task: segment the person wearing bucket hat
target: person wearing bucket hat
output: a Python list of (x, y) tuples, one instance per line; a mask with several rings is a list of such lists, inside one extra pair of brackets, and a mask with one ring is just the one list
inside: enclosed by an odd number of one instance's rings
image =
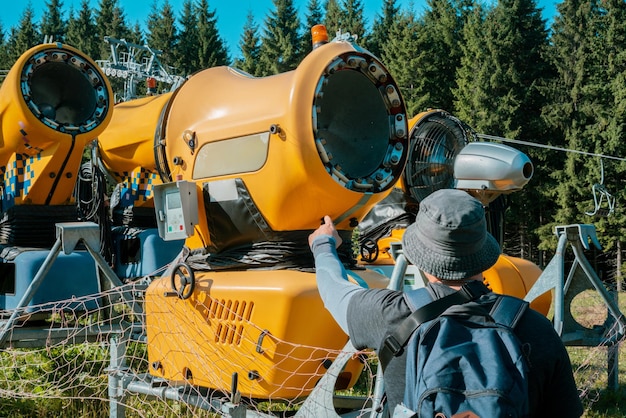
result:
[[(465, 283), (486, 294), (490, 291), (483, 283), (483, 272), (495, 264), (500, 255), (500, 246), (487, 230), (484, 209), (481, 203), (464, 191), (453, 189), (442, 189), (431, 194), (421, 201), (415, 221), (406, 230), (402, 238), (403, 252), (409, 262), (419, 268), (429, 282), (426, 287), (409, 291), (419, 293), (409, 296), (403, 292), (387, 289), (367, 289), (351, 282), (337, 254), (337, 249), (342, 241), (329, 216), (324, 216), (324, 223), (310, 234), (308, 241), (315, 260), (316, 278), (320, 295), (326, 308), (358, 349), (379, 348), (388, 334), (415, 310), (432, 301), (456, 293)], [(532, 309), (527, 309), (515, 327), (515, 333), (528, 354), (529, 398), (530, 416), (580, 417), (583, 412), (567, 351), (547, 318)], [(391, 411), (402, 402), (405, 386), (405, 368), (406, 356), (404, 353), (389, 360), (383, 376), (387, 402), (387, 411)], [(414, 300), (423, 300), (423, 304), (416, 306)]]

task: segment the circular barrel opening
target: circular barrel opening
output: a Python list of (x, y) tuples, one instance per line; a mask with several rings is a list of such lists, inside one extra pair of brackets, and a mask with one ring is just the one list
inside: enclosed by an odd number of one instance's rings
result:
[(407, 131), (404, 105), (396, 85), (382, 65), (371, 56), (364, 54), (348, 54), (341, 56), (328, 66), (318, 85), (314, 106), (314, 123), (316, 144), (321, 158), (329, 174), (342, 185), (351, 190), (367, 192), (378, 192), (393, 186), (403, 170), (407, 152)]
[(319, 125), (323, 127), (318, 131), (320, 136), (326, 139), (326, 151), (333, 156), (333, 164), (340, 166), (346, 176), (355, 178), (366, 177), (380, 166), (387, 151), (389, 132), (389, 117), (386, 106), (381, 99), (377, 88), (369, 80), (359, 73), (354, 71), (341, 71), (329, 78), (325, 95), (325, 105), (318, 119)]
[(82, 125), (91, 118), (97, 104), (95, 91), (82, 72), (75, 68), (62, 63), (49, 63), (48, 65), (42, 66), (34, 71), (31, 80), (32, 101), (39, 109), (44, 116), (64, 125)]
[(99, 71), (83, 58), (65, 49), (51, 49), (35, 54), (24, 67), (22, 79), (27, 81), (21, 85), (23, 96), (30, 110), (44, 123), (54, 129), (63, 132), (88, 132), (98, 126), (106, 117), (109, 104), (109, 98), (105, 80)]

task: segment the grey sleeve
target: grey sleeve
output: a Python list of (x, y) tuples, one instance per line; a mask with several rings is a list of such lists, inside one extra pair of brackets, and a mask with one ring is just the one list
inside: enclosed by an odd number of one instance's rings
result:
[[(358, 349), (370, 348), (378, 350), (388, 331), (395, 328), (404, 318), (410, 314), (410, 310), (401, 292), (385, 289), (369, 289), (355, 295), (351, 299), (348, 308), (348, 321), (350, 329), (349, 336), (354, 346)], [(384, 386), (390, 409), (391, 410), (403, 399), (405, 380), (405, 370), (406, 354), (391, 359), (385, 372)]]
[(348, 306), (349, 335), (355, 347), (360, 349), (367, 348), (378, 349), (388, 332), (398, 326), (411, 312), (407, 304), (402, 292), (386, 289), (369, 289), (353, 297)]
[(319, 292), (326, 308), (345, 333), (348, 334), (347, 311), (349, 302), (354, 294), (365, 290), (365, 289), (349, 281), (345, 270), (337, 255), (335, 247), (335, 241), (331, 236), (325, 235), (321, 235), (314, 240), (311, 247), (315, 259), (316, 277)]

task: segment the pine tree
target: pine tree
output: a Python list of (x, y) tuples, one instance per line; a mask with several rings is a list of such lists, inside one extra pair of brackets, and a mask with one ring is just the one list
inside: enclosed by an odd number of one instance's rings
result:
[(361, 0), (343, 0), (343, 4), (344, 16), (342, 32), (348, 33), (353, 36), (356, 36), (358, 45), (365, 45), (367, 42), (365, 24), (365, 20), (363, 14), (363, 6)]
[(183, 4), (183, 9), (179, 21), (181, 30), (178, 37), (178, 42), (176, 46), (177, 66), (181, 74), (187, 75), (201, 69), (198, 60), (197, 48), (199, 43), (198, 36), (198, 25), (196, 13), (193, 5), (192, 0), (185, 0)]
[(80, 50), (93, 59), (100, 59), (100, 43), (97, 38), (95, 25), (91, 9), (89, 6), (89, 0), (82, 0), (77, 17), (71, 10), (67, 24), (67, 32), (65, 37), (66, 43)]
[(343, 26), (345, 18), (344, 13), (337, 0), (327, 0), (325, 10), (325, 21), (324, 23), (327, 29), (329, 36), (330, 40), (334, 39), (337, 32), (340, 31), (345, 32)]
[(463, 28), (474, 8), (474, 0), (428, 0), (428, 7), (423, 15), (424, 27), (421, 42), (416, 51), (420, 51), (419, 55), (420, 59), (416, 76), (423, 79), (421, 95), (428, 99), (423, 102), (423, 107), (438, 108), (454, 112), (454, 96), (453, 91), (456, 86), (456, 75), (461, 64)]
[(135, 22), (135, 23), (132, 28), (127, 40), (132, 43), (139, 45), (144, 45), (145, 43), (144, 35), (143, 31), (139, 22)]
[(252, 75), (256, 76), (260, 75), (259, 68), (260, 44), (260, 39), (258, 35), (258, 26), (254, 20), (254, 16), (250, 10), (247, 15), (246, 22), (243, 28), (243, 33), (239, 44), (242, 54), (242, 58), (235, 59), (235, 67)]
[(39, 44), (42, 39), (37, 26), (34, 22), (34, 12), (31, 3), (28, 3), (22, 14), (20, 21), (18, 25), (18, 29), (12, 29), (9, 39), (7, 49), (9, 61), (13, 63), (25, 52), (29, 49)]
[[(546, 130), (540, 114), (546, 102), (540, 87), (551, 76), (551, 69), (544, 56), (548, 43), (546, 25), (534, 0), (500, 0), (491, 15), (487, 31), (488, 42), (493, 42), (491, 83), (489, 91), (494, 103), (492, 124), (486, 132), (511, 138), (542, 142), (546, 140)], [(535, 232), (542, 219), (552, 213), (553, 204), (541, 198), (543, 188), (552, 187), (553, 183), (545, 162), (545, 153), (533, 148), (525, 150), (539, 168), (535, 172), (533, 181), (530, 186), (510, 196), (510, 208), (506, 213), (507, 236), (506, 243), (512, 254), (514, 249), (521, 258), (538, 257), (539, 238)]]
[[(526, 95), (533, 89), (532, 84), (540, 75), (543, 68), (539, 50), (546, 42), (545, 28), (533, 0), (503, 0), (487, 15), (485, 23), (478, 26), (470, 38), (466, 38), (465, 57), (463, 75), (468, 75), (470, 83), (459, 83), (459, 93), (465, 88), (469, 88), (468, 95), (457, 95), (461, 99), (465, 99), (469, 102), (461, 102), (459, 108), (461, 115), (470, 121), (476, 129), (482, 132), (514, 138), (520, 136), (523, 118), (527, 117), (524, 112), (530, 110), (526, 108)], [(529, 62), (538, 67), (529, 66)]]
[(266, 17), (261, 44), (261, 54), (260, 59), (262, 75), (271, 75), (281, 73), (295, 69), (299, 62), (301, 55), (298, 47), (301, 45), (299, 32), (300, 22), (294, 4), (293, 0), (273, 0), (274, 10)]
[(109, 44), (105, 42), (105, 37), (109, 37), (117, 39), (127, 39), (131, 33), (126, 23), (124, 13), (117, 0), (100, 0), (98, 9), (95, 14), (96, 33), (100, 51), (98, 55), (99, 59), (105, 59), (110, 57), (111, 53)]
[(488, 112), (490, 99), (483, 87), (488, 84), (491, 70), (489, 66), (490, 59), (485, 44), (485, 19), (486, 11), (479, 3), (470, 13), (462, 31), (463, 39), (461, 43), (461, 64), (457, 71), (457, 87), (453, 90), (454, 98), (454, 111), (456, 116), (481, 132), (484, 127), (479, 125), (480, 121), (486, 118)]
[[(602, 118), (590, 129), (596, 132), (594, 153), (616, 156), (626, 156), (626, 145), (623, 140), (626, 126), (626, 48), (626, 30), (624, 23), (626, 16), (626, 2), (614, 0), (608, 0), (601, 3), (597, 36), (594, 41), (599, 49), (598, 77), (594, 81), (594, 85), (600, 86), (596, 100), (602, 109), (596, 116)], [(620, 204), (626, 197), (625, 189), (626, 183), (626, 164), (615, 160), (595, 158), (588, 161), (592, 194), (602, 204), (596, 207), (594, 200), (587, 203), (593, 209), (586, 212), (595, 213), (589, 221), (585, 219), (584, 223), (593, 223), (596, 227), (602, 246), (604, 262), (608, 275), (602, 279), (614, 281), (618, 290), (623, 290), (622, 267), (623, 263), (622, 256), (624, 229), (626, 222), (626, 213)], [(603, 216), (612, 208), (614, 212), (607, 216)], [(609, 194), (616, 201), (610, 200)], [(609, 80), (604, 84), (602, 80)]]
[[(2, 23), (0, 20), (0, 71), (6, 71), (10, 69), (13, 63), (9, 60), (8, 51), (8, 45), (5, 34), (5, 31), (2, 25)], [(0, 86), (2, 81), (4, 74), (5, 73), (1, 72), (0, 75)]]
[[(604, 142), (606, 146), (603, 152), (613, 155), (622, 156), (626, 155), (626, 143), (623, 139), (626, 133), (626, 28), (623, 23), (626, 19), (626, 3), (620, 0), (607, 0), (606, 29), (606, 44), (608, 48), (607, 61), (607, 80), (611, 80), (610, 85), (612, 102), (608, 105), (611, 112)], [(607, 185), (615, 195), (617, 202), (624, 202), (626, 198), (626, 164), (622, 162), (612, 162), (607, 165)], [(619, 205), (614, 216), (611, 220), (613, 234), (616, 238), (616, 244), (620, 243), (620, 238), (625, 236), (623, 227), (626, 223), (623, 205)], [(615, 248), (616, 254), (620, 255), (618, 244)], [(621, 268), (618, 273), (618, 279), (621, 279)], [(621, 260), (616, 266), (621, 267)], [(625, 288), (620, 284), (619, 288)]]
[[(594, 152), (600, 144), (599, 131), (604, 129), (607, 124), (602, 98), (606, 93), (605, 88), (606, 82), (602, 73), (605, 60), (606, 50), (600, 45), (599, 28), (601, 12), (598, 1), (583, 1), (573, 0), (561, 3), (558, 7), (560, 13), (556, 16), (552, 29), (550, 57), (558, 75), (550, 86), (550, 105), (545, 106), (544, 113), (546, 121), (561, 133), (561, 145), (568, 149), (587, 152)], [(566, 225), (580, 222), (584, 213), (592, 208), (590, 185), (599, 180), (599, 164), (575, 153), (567, 153), (564, 164), (554, 169), (552, 175), (558, 182), (558, 187), (550, 192), (559, 209), (552, 220), (559, 225)], [(590, 179), (590, 169), (593, 165), (595, 180)]]
[(390, 34), (392, 28), (397, 25), (396, 18), (400, 9), (396, 4), (397, 0), (384, 0), (382, 8), (382, 14), (376, 16), (372, 27), (372, 31), (366, 42), (367, 49), (377, 57), (381, 57), (383, 45), (388, 41)]
[[(110, 59), (112, 52), (111, 45), (106, 40), (107, 37), (120, 40), (129, 38), (131, 33), (126, 23), (124, 13), (118, 3), (118, 0), (100, 0), (99, 7), (95, 14), (96, 36), (97, 46), (100, 50), (96, 55), (95, 59)], [(114, 77), (109, 79), (113, 91), (116, 97), (126, 97), (124, 85), (125, 83), (123, 79)]]
[(419, 55), (414, 52), (419, 51), (420, 37), (423, 32), (423, 25), (416, 17), (413, 12), (401, 11), (396, 18), (396, 24), (391, 27), (387, 40), (383, 45), (381, 55), (382, 60), (398, 85), (404, 98), (409, 118), (416, 114), (423, 107), (424, 101), (429, 99), (422, 96), (423, 90), (421, 86), (424, 80), (418, 76), (419, 70)]
[[(546, 131), (540, 114), (546, 102), (540, 86), (550, 73), (550, 68), (543, 55), (547, 46), (547, 29), (534, 0), (501, 0), (486, 16), (484, 23), (477, 16), (468, 24), (468, 28), (456, 93), (459, 116), (481, 133), (515, 139), (542, 141)], [(549, 205), (541, 197), (537, 187), (527, 187), (510, 197), (510, 209), (506, 213), (509, 224), (516, 227), (507, 230), (506, 244), (510, 254), (519, 250), (518, 256), (526, 258), (538, 256), (539, 238), (534, 234)], [(543, 188), (550, 184), (548, 172), (535, 172), (535, 182)]]
[(216, 10), (210, 11), (208, 0), (199, 0), (197, 12), (198, 18), (198, 38), (199, 42), (198, 57), (198, 64), (201, 69), (224, 65), (229, 65), (230, 59), (227, 49), (219, 34), (217, 26)]
[(547, 33), (544, 22), (534, 0), (500, 0), (489, 17), (489, 24), (485, 27), (491, 60), (492, 74), (489, 90), (495, 102), (497, 112), (492, 125), (487, 127), (492, 132), (512, 138), (535, 138), (536, 132), (529, 132), (537, 122), (540, 111), (543, 104), (542, 99), (538, 94), (536, 84), (546, 72), (547, 64), (542, 56), (544, 49), (547, 45)]
[(50, 0), (50, 2), (46, 2), (47, 10), (43, 15), (41, 25), (41, 32), (44, 37), (47, 36), (50, 41), (60, 42), (64, 42), (66, 30), (66, 23), (63, 19), (61, 9), (62, 11), (63, 4), (61, 0)]
[(544, 22), (534, 0), (500, 0), (495, 8), (491, 10), (483, 21), (479, 7), (475, 8), (475, 12), (465, 32), (463, 47), (462, 68), (459, 68), (459, 87), (456, 91), (458, 114), (472, 124), (478, 131), (513, 138), (536, 138), (537, 125), (543, 101), (537, 84), (550, 69), (543, 56), (547, 43), (547, 33)]
[(168, 0), (164, 1), (163, 6), (159, 9), (157, 4), (157, 0), (154, 0), (152, 7), (153, 12), (149, 14), (147, 22), (147, 44), (154, 50), (160, 51), (159, 59), (164, 66), (173, 66), (175, 63), (175, 48), (177, 41), (177, 31), (175, 25), (175, 16), (171, 5)]

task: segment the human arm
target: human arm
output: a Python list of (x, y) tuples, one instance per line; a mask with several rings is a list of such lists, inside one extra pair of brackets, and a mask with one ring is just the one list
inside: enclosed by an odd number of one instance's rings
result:
[(347, 274), (335, 250), (341, 245), (342, 241), (329, 216), (324, 216), (324, 223), (309, 236), (309, 244), (315, 258), (316, 278), (319, 292), (325, 306), (342, 329), (348, 335), (347, 310), (349, 301), (355, 293), (366, 290), (349, 281)]

